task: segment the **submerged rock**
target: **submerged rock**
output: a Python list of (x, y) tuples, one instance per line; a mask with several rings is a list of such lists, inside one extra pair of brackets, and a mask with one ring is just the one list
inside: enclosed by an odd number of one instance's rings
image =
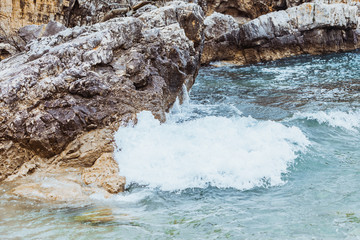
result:
[(97, 209), (89, 211), (88, 211), (74, 217), (74, 219), (76, 222), (85, 223), (96, 224), (100, 224), (112, 222), (116, 219), (115, 218), (111, 209)]

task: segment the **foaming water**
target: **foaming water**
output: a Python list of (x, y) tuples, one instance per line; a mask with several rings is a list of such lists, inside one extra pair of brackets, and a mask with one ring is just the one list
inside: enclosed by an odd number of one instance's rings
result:
[(120, 166), (120, 174), (126, 176), (128, 184), (125, 192), (106, 198), (100, 194), (94, 194), (91, 201), (78, 204), (47, 204), (14, 197), (10, 193), (13, 185), (4, 183), (0, 184), (0, 239), (215, 239), (360, 239), (360, 150), (359, 146), (360, 138), (360, 56), (358, 52), (320, 56), (306, 56), (240, 67), (202, 68), (189, 96), (185, 94), (168, 115), (166, 123), (161, 124), (145, 111), (138, 115), (138, 124), (119, 129), (116, 135), (116, 141), (119, 151), (115, 154)]
[(297, 152), (305, 150), (309, 142), (303, 133), (296, 127), (287, 127), (279, 123), (271, 121), (259, 121), (249, 117), (205, 117), (180, 123), (174, 122), (169, 122), (162, 124), (155, 120), (150, 112), (143, 112), (138, 115), (138, 123), (134, 126), (119, 129), (115, 136), (116, 144), (120, 150), (114, 155), (121, 168), (121, 173), (127, 177), (128, 183), (136, 183), (168, 191), (183, 190), (189, 188), (202, 188), (210, 186), (222, 188), (234, 188), (242, 190), (260, 186), (273, 186), (283, 184), (282, 175), (287, 172), (287, 168), (293, 163)]
[(354, 110), (348, 111), (346, 112), (337, 110), (333, 111), (326, 111), (328, 112), (323, 111), (310, 113), (296, 113), (293, 118), (296, 119), (300, 119), (315, 120), (319, 123), (322, 124), (326, 124), (332, 127), (338, 127), (353, 131), (357, 131), (360, 127), (360, 111), (358, 110)]

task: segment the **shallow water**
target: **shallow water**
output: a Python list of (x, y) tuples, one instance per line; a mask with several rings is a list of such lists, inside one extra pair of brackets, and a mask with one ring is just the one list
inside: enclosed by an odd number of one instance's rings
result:
[(118, 150), (116, 158), (129, 183), (126, 192), (109, 199), (94, 195), (92, 202), (81, 204), (62, 204), (52, 205), (13, 198), (6, 193), (11, 186), (0, 185), (0, 239), (24, 238), (29, 239), (96, 239), (100, 238), (125, 239), (360, 239), (360, 143), (360, 55), (356, 52), (321, 56), (307, 56), (268, 63), (238, 67), (202, 68), (188, 100), (181, 106), (176, 105), (168, 116), (168, 121), (161, 125), (148, 113), (140, 113), (138, 125), (120, 129), (116, 135)]

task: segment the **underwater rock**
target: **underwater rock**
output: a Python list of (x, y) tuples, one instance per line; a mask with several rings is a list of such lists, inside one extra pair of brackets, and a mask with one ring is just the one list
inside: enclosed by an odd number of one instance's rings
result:
[(115, 218), (111, 209), (95, 209), (95, 210), (84, 212), (80, 215), (75, 216), (74, 219), (76, 222), (92, 224), (102, 224), (112, 222), (116, 219)]

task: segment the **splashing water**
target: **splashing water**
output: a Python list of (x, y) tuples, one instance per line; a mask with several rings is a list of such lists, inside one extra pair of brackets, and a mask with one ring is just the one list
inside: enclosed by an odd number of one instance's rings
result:
[(351, 111), (345, 112), (337, 110), (335, 111), (326, 111), (328, 112), (323, 111), (311, 113), (297, 113), (294, 115), (294, 119), (299, 118), (297, 119), (302, 119), (315, 120), (319, 123), (322, 124), (326, 124), (332, 127), (338, 127), (346, 129), (352, 131), (358, 131), (358, 128), (360, 128), (360, 111), (353, 110)]
[(155, 120), (150, 112), (143, 112), (138, 115), (138, 125), (119, 129), (115, 136), (116, 144), (121, 150), (116, 153), (115, 157), (121, 167), (121, 173), (126, 176), (129, 183), (133, 182), (164, 190), (174, 191), (189, 188), (202, 188), (210, 185), (221, 188), (249, 189), (258, 186), (263, 186), (266, 182), (270, 187), (284, 183), (281, 178), (282, 174), (287, 172), (288, 166), (293, 163), (298, 151), (303, 151), (309, 142), (299, 129), (295, 127), (286, 127), (282, 124), (270, 121), (258, 121), (250, 117), (238, 117), (228, 118), (211, 116), (179, 123), (169, 122), (162, 124)]
[(190, 101), (184, 96), (183, 105), (175, 104), (165, 123), (161, 124), (148, 112), (139, 113), (137, 125), (120, 128), (115, 137), (118, 150), (115, 155), (120, 167), (120, 174), (126, 176), (129, 184), (126, 192), (107, 198), (100, 194), (91, 195), (93, 202), (85, 202), (82, 206), (43, 204), (10, 197), (11, 186), (0, 185), (0, 239), (238, 239), (359, 239), (360, 233), (360, 193), (359, 189), (360, 175), (360, 76), (360, 53), (354, 52), (321, 56), (305, 56), (267, 63), (238, 67), (202, 68), (190, 95)]

